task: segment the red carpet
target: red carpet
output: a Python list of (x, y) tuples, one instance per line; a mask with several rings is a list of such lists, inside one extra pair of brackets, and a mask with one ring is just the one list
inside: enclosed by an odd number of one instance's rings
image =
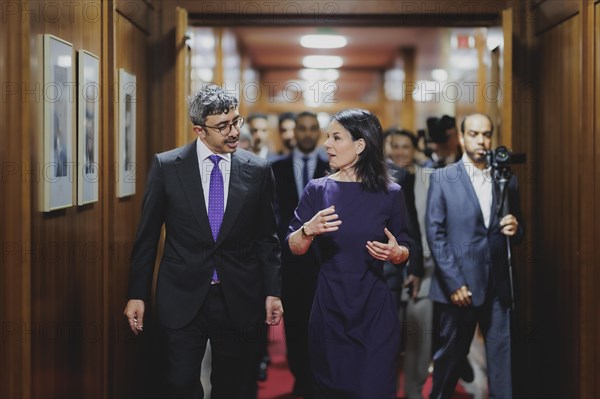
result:
[[(267, 380), (263, 382), (259, 382), (258, 399), (291, 399), (296, 398), (292, 395), (293, 381), (293, 377), (287, 366), (285, 346), (285, 342), (283, 326), (279, 325), (271, 328), (269, 339), (269, 352), (271, 360), (268, 370)], [(459, 383), (453, 399), (470, 399), (473, 397), (464, 391)], [(426, 381), (423, 392), (425, 393), (426, 398), (430, 391), (432, 381), (430, 376)], [(398, 397), (403, 397), (404, 393), (402, 387), (398, 393)], [(400, 378), (400, 386), (403, 387), (403, 376), (401, 373)]]

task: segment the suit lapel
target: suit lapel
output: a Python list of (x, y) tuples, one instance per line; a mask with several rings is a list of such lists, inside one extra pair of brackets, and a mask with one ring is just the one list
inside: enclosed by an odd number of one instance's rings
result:
[(460, 180), (463, 185), (464, 191), (469, 199), (477, 210), (478, 218), (482, 225), (484, 225), (484, 221), (482, 212), (480, 204), (469, 176), (470, 176), (465, 167), (464, 163), (461, 159), (459, 162), (454, 164), (460, 168)]
[[(183, 191), (197, 221), (200, 226), (202, 233), (206, 235), (212, 239), (212, 235), (207, 213), (200, 174), (197, 151), (196, 150), (196, 140), (183, 148), (175, 163), (175, 167), (179, 177)], [(208, 182), (203, 183), (208, 184)]]
[(329, 165), (328, 162), (323, 161), (317, 154), (317, 163), (314, 174), (313, 178), (317, 178), (324, 177), (326, 174)]
[(220, 244), (231, 230), (243, 206), (245, 197), (248, 190), (248, 183), (256, 181), (257, 177), (252, 175), (252, 170), (248, 164), (246, 157), (237, 153), (232, 153), (231, 160), (231, 165), (229, 189), (227, 202), (223, 219), (217, 238), (216, 245)]
[(294, 171), (294, 164), (293, 157), (291, 154), (286, 161), (285, 167), (281, 169), (284, 174), (282, 178), (277, 181), (276, 184), (283, 184), (284, 189), (279, 191), (281, 193), (287, 193), (289, 196), (289, 202), (294, 202), (298, 203), (299, 199), (298, 190), (296, 179)]

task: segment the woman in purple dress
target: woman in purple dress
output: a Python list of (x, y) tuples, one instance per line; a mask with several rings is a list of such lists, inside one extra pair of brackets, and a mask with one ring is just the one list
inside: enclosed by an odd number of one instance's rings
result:
[(312, 180), (306, 188), (291, 223), (288, 244), (293, 253), (299, 255), (305, 253), (311, 245), (316, 245), (321, 262), (317, 288), (309, 324), (309, 354), (315, 382), (315, 390), (319, 398), (347, 398), (374, 399), (395, 398), (396, 374), (396, 360), (400, 331), (396, 309), (391, 292), (383, 276), (382, 267), (386, 259), (398, 265), (407, 261), (411, 242), (408, 237), (404, 199), (400, 186), (391, 181), (383, 155), (383, 135), (380, 123), (376, 116), (366, 110), (348, 109), (340, 112), (333, 117), (327, 131), (326, 149), (333, 174), (324, 178)]

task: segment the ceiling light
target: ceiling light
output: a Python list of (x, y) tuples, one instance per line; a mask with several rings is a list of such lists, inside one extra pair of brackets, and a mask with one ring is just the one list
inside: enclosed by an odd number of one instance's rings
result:
[(444, 69), (433, 69), (431, 73), (432, 78), (436, 81), (446, 81), (448, 78), (448, 72)]
[(336, 56), (329, 56), (314, 55), (310, 56), (305, 56), (303, 59), (303, 64), (305, 68), (316, 68), (320, 69), (335, 68), (339, 68), (343, 65), (343, 61), (342, 57)]
[(335, 69), (301, 69), (300, 72), (300, 77), (305, 80), (310, 81), (336, 81), (339, 77), (339, 71)]
[(450, 64), (455, 68), (463, 70), (473, 70), (477, 68), (479, 64), (476, 54), (454, 54), (450, 56)]
[(486, 43), (489, 51), (493, 50), (497, 47), (501, 47), (503, 44), (504, 40), (502, 31), (493, 30), (489, 29), (487, 33), (487, 38)]
[(385, 73), (385, 80), (388, 81), (393, 81), (397, 82), (399, 81), (403, 81), (405, 77), (405, 72), (400, 68), (396, 68), (388, 70)]
[(328, 49), (333, 48), (341, 48), (347, 46), (347, 41), (344, 36), (336, 35), (305, 35), (301, 37), (300, 43), (303, 47), (308, 48), (324, 48)]

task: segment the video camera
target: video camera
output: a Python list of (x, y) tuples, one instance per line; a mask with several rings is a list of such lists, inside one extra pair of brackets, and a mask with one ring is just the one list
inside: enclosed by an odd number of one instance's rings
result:
[(486, 151), (486, 156), (487, 164), (491, 167), (493, 171), (501, 171), (509, 168), (510, 165), (517, 164), (524, 164), (526, 161), (526, 154), (514, 154), (509, 151), (506, 146), (499, 146), (494, 150)]

